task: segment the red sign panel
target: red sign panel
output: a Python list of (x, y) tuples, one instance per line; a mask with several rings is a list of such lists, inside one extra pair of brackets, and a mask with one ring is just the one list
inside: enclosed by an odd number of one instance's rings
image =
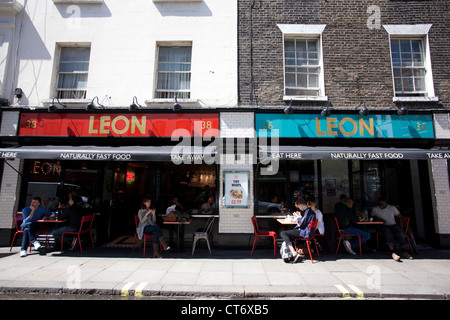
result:
[(60, 113), (22, 113), (20, 119), (19, 132), (19, 136), (95, 137), (172, 137), (173, 135), (179, 137), (199, 136), (206, 137), (214, 137), (218, 136), (219, 128), (219, 118), (218, 114), (106, 114), (102, 113), (94, 114), (90, 113), (82, 114), (72, 113), (68, 114)]

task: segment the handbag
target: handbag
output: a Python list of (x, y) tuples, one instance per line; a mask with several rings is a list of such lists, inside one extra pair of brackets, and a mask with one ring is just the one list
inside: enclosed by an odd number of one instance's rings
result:
[(163, 221), (168, 222), (173, 222), (177, 221), (178, 218), (177, 217), (175, 213), (175, 211), (171, 211), (170, 213), (165, 216), (162, 217)]

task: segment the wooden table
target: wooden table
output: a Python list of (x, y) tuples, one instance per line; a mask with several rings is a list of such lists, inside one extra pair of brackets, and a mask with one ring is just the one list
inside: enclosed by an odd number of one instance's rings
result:
[(64, 220), (58, 219), (59, 220), (55, 219), (40, 219), (42, 220), (38, 220), (35, 222), (44, 223), (63, 223), (68, 221), (69, 220), (63, 219)]
[(163, 224), (168, 225), (177, 225), (177, 249), (179, 249), (180, 245), (180, 225), (183, 226), (192, 222), (192, 219), (186, 219), (188, 220), (174, 221), (164, 221)]
[(382, 221), (372, 221), (362, 220), (364, 221), (359, 221), (355, 223), (358, 225), (381, 225), (385, 223)]

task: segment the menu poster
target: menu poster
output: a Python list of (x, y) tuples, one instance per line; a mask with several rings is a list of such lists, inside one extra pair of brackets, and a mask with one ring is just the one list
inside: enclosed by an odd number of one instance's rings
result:
[(225, 207), (248, 207), (249, 195), (249, 172), (241, 172), (232, 171), (228, 172), (224, 172), (224, 203)]

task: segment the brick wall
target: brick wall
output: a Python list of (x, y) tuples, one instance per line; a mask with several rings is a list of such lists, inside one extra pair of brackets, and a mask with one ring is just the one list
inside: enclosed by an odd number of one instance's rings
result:
[(19, 122), (19, 118), (20, 114), (19, 111), (3, 111), (1, 117), (0, 132), (0, 136), (9, 136), (11, 137), (16, 136), (17, 132), (17, 125)]
[(21, 180), (19, 175), (14, 169), (18, 170), (17, 171), (22, 172), (22, 161), (18, 159), (13, 160), (7, 160), (8, 162), (14, 168), (13, 170), (9, 165), (5, 164), (4, 166), (3, 175), (0, 188), (0, 229), (10, 229), (14, 227), (13, 214), (17, 211), (17, 207), (16, 199), (18, 199), (18, 195)]
[(431, 186), (432, 197), (436, 230), (438, 234), (446, 235), (446, 236), (450, 235), (450, 190), (447, 165), (447, 160), (430, 160), (431, 166), (430, 174)]
[(436, 139), (450, 139), (450, 123), (449, 114), (435, 114), (434, 117), (434, 121), (435, 135)]
[[(433, 24), (429, 36), (435, 93), (440, 99), (444, 107), (449, 107), (450, 89), (448, 54), (450, 47), (450, 28), (448, 28), (448, 13), (450, 9), (450, 1), (440, 0), (418, 1), (370, 0), (353, 1), (307, 0), (275, 0), (267, 1), (239, 0), (239, 30), (239, 104), (244, 105), (284, 105), (283, 99), (283, 45), (282, 34), (276, 24), (326, 24), (323, 36), (324, 70), (326, 94), (333, 107), (357, 107), (361, 100), (366, 99), (367, 107), (393, 107), (393, 87), (388, 34), (382, 25), (387, 24)], [(366, 23), (372, 24), (373, 12), (367, 13), (368, 7), (374, 5), (380, 9), (380, 27), (371, 30)], [(297, 104), (311, 106), (312, 102), (293, 102)], [(440, 104), (432, 103), (425, 106), (442, 107)], [(425, 104), (418, 104), (422, 109)]]

